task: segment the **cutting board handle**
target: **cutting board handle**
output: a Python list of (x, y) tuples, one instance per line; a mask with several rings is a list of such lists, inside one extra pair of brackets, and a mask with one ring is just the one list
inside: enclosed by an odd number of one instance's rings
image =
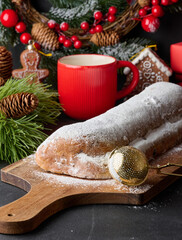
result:
[(0, 233), (9, 234), (19, 234), (23, 233), (28, 232), (36, 228), (42, 222), (49, 217), (62, 209), (66, 207), (64, 203), (65, 202), (63, 197), (65, 196), (65, 188), (64, 193), (59, 190), (59, 193), (54, 190), (56, 189), (48, 185), (39, 184), (34, 187), (25, 195), (19, 199), (15, 201), (0, 208)]

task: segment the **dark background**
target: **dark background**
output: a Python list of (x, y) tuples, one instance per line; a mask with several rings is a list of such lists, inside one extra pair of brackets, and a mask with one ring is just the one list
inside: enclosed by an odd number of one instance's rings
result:
[[(37, 229), (30, 233), (23, 235), (12, 236), (8, 235), (0, 235), (0, 240), (19, 240), (30, 239), (39, 240), (43, 239), (56, 240), (62, 239), (97, 240), (106, 239), (139, 240), (180, 240), (182, 235), (182, 178), (173, 184), (147, 204), (143, 206), (115, 205), (96, 205), (76, 207), (62, 211), (50, 218), (38, 227)], [(182, 42), (182, 14), (166, 14), (161, 20), (161, 26), (157, 33), (153, 34), (145, 33), (139, 26), (131, 32), (131, 36), (139, 36), (149, 38), (155, 40), (158, 44), (158, 52), (159, 56), (169, 63), (170, 61), (170, 44), (178, 42)], [(25, 192), (10, 185), (0, 182), (0, 207), (24, 195)], [(33, 3), (36, 8), (40, 11), (46, 11), (50, 6), (49, 2), (44, 0), (34, 0)], [(19, 67), (19, 56), (24, 47), (25, 46), (21, 45), (12, 50), (14, 61), (14, 68)], [(0, 169), (7, 164), (0, 161)]]

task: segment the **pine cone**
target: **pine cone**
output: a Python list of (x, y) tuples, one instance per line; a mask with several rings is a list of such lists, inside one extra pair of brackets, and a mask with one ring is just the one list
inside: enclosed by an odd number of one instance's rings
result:
[(20, 118), (24, 116), (29, 114), (35, 110), (38, 105), (38, 99), (33, 93), (29, 93), (25, 92), (26, 93), (18, 93), (10, 95), (4, 98), (0, 101), (0, 111), (4, 113), (5, 114), (7, 118)]
[(0, 86), (3, 86), (5, 84), (5, 80), (1, 77), (0, 78)]
[(8, 51), (4, 46), (0, 46), (0, 77), (4, 79), (5, 81), (11, 77), (12, 70), (13, 64), (12, 60), (12, 56), (11, 52)]
[(58, 49), (59, 49), (59, 43), (57, 34), (46, 25), (42, 23), (34, 23), (31, 32), (33, 39), (37, 41), (43, 48), (54, 51)]
[(144, 7), (150, 5), (151, 1), (152, 0), (138, 0), (138, 5), (139, 3), (140, 7)]
[(114, 45), (119, 42), (119, 35), (117, 33), (113, 31), (109, 32), (103, 31), (104, 32), (96, 33), (91, 37), (90, 41), (94, 43), (95, 45), (100, 46), (105, 46)]

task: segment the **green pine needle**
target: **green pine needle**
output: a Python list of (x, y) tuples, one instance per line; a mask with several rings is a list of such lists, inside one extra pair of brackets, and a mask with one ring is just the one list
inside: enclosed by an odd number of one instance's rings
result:
[(16, 93), (27, 92), (35, 94), (39, 100), (39, 104), (35, 111), (29, 115), (23, 117), (19, 119), (6, 118), (1, 112), (0, 115), (0, 159), (8, 162), (12, 163), (29, 155), (33, 153), (41, 143), (45, 140), (47, 136), (42, 130), (44, 130), (44, 124), (49, 123), (54, 124), (57, 116), (59, 116), (61, 112), (62, 108), (60, 104), (57, 100), (58, 95), (57, 92), (53, 91), (48, 88), (51, 87), (41, 83), (34, 83), (30, 84), (28, 82), (32, 76), (31, 76), (18, 80), (10, 79), (6, 82), (4, 86), (0, 87), (0, 100), (3, 98)]
[(12, 163), (17, 161), (33, 153), (42, 142), (46, 139), (47, 135), (41, 131), (44, 129), (43, 125), (39, 124), (35, 122), (36, 115), (32, 116), (25, 116), (21, 118), (16, 120), (11, 118), (7, 119), (1, 114), (0, 115), (0, 159), (9, 163)]
[(28, 83), (28, 82), (32, 76), (32, 75), (28, 76), (28, 77), (21, 79), (18, 80), (10, 79), (6, 82), (4, 86), (0, 87), (0, 100), (3, 98), (16, 93), (27, 92), (35, 94), (39, 100), (39, 104), (38, 106), (33, 113), (37, 115), (36, 120), (37, 122), (41, 122), (44, 124), (49, 123), (54, 124), (57, 117), (60, 115), (62, 108), (59, 102), (58, 101), (58, 95), (57, 91), (54, 91), (50, 90), (48, 85), (40, 83), (31, 83), (33, 84)]

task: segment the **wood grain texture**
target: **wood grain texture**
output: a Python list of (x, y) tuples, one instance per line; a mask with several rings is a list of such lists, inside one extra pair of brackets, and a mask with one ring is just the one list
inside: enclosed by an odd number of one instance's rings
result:
[[(156, 170), (150, 170), (147, 181), (140, 187), (131, 188), (114, 182), (114, 180), (81, 180), (65, 176), (61, 176), (45, 172), (37, 166), (32, 155), (25, 159), (19, 161), (2, 169), (1, 172), (1, 179), (5, 182), (23, 189), (28, 192), (25, 196), (15, 201), (0, 208), (0, 233), (9, 234), (19, 234), (31, 231), (41, 224), (46, 219), (59, 211), (73, 206), (89, 204), (128, 204), (141, 205), (146, 203), (172, 183), (177, 179), (177, 177), (171, 176), (166, 176), (161, 174), (157, 174)], [(178, 163), (182, 163), (182, 144), (174, 149), (173, 149), (152, 162), (151, 165), (164, 164), (168, 162)], [(168, 172), (174, 172), (182, 170), (182, 168), (170, 167), (171, 168), (164, 170)], [(67, 179), (68, 183), (65, 180), (62, 183), (60, 179)], [(47, 178), (47, 176), (51, 176), (53, 178)], [(74, 184), (74, 179), (78, 184)]]

